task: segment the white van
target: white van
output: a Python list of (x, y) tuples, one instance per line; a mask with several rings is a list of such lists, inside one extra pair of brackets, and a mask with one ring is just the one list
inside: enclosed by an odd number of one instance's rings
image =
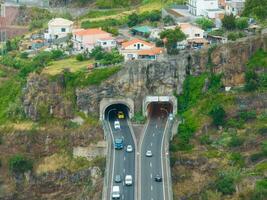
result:
[(129, 186), (132, 185), (133, 179), (132, 181), (132, 176), (130, 175), (126, 175), (125, 178), (125, 185)]
[(112, 199), (120, 199), (120, 190), (119, 186), (113, 186), (112, 191)]

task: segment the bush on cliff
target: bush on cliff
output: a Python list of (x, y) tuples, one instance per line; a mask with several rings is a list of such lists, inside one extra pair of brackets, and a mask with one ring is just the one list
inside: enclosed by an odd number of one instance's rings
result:
[(33, 162), (27, 158), (22, 155), (18, 154), (11, 156), (8, 161), (9, 167), (10, 172), (15, 173), (23, 173), (29, 171), (31, 171), (33, 168)]

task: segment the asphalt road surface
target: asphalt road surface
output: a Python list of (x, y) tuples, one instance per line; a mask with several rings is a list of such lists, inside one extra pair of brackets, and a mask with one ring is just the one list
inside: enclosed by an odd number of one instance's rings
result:
[[(115, 138), (122, 137), (124, 138), (124, 149), (120, 150), (118, 150), (114, 149), (114, 145), (112, 145), (112, 149), (111, 153), (113, 154), (112, 158), (113, 160), (113, 164), (112, 169), (108, 169), (111, 171), (112, 175), (111, 174), (112, 179), (110, 183), (108, 188), (110, 188), (108, 192), (109, 192), (108, 199), (112, 199), (111, 195), (112, 191), (112, 186), (120, 186), (120, 188), (121, 200), (135, 200), (135, 186), (134, 188), (135, 180), (135, 148), (134, 141), (131, 134), (127, 121), (127, 119), (119, 119), (120, 123), (120, 130), (115, 130), (114, 125), (114, 121), (117, 120), (117, 111), (115, 110), (110, 110), (107, 119), (109, 123), (109, 126), (111, 130), (113, 140), (115, 140)], [(129, 186), (125, 186), (124, 180), (126, 175), (132, 175), (133, 179), (133, 185)], [(114, 179), (116, 175), (120, 175), (122, 179), (122, 183), (116, 183), (115, 184)], [(126, 146), (131, 144), (133, 148), (133, 152), (126, 152)], [(114, 142), (111, 143), (114, 144)]]
[[(163, 135), (167, 120), (168, 113), (163, 111), (160, 104), (152, 104), (150, 110), (150, 116), (147, 128), (141, 145), (141, 200), (164, 200), (163, 186), (163, 182), (156, 182), (154, 179), (156, 175), (162, 176), (161, 150), (162, 144)], [(153, 155), (150, 157), (145, 156), (147, 150), (151, 150)]]

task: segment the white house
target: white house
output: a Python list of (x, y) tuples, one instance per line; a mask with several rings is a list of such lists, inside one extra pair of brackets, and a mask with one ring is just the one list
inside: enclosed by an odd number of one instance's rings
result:
[[(204, 30), (196, 26), (189, 23), (180, 23), (178, 25), (183, 33), (186, 35), (186, 40), (188, 44), (188, 45), (193, 46), (202, 46), (208, 44), (208, 42), (204, 37)], [(184, 41), (180, 42), (183, 43), (184, 43)]]
[(188, 7), (189, 11), (192, 15), (199, 16), (204, 16), (205, 14), (205, 12), (204, 11), (208, 9), (209, 10), (214, 10), (219, 9), (218, 0), (189, 0), (188, 3)]
[(225, 5), (226, 14), (228, 15), (233, 14), (235, 16), (240, 15), (244, 8), (244, 6), (245, 0), (233, 0), (229, 1), (226, 1), (226, 7)]
[(155, 47), (155, 45), (151, 43), (138, 39), (135, 39), (122, 43), (122, 46), (120, 50), (120, 53), (124, 56), (125, 60), (125, 61), (130, 60), (136, 60), (134, 59), (143, 60), (157, 60), (159, 56), (159, 55), (163, 53), (163, 48)]
[(65, 37), (70, 33), (72, 33), (73, 27), (73, 22), (69, 20), (61, 18), (54, 18), (48, 22), (48, 32), (46, 32), (44, 36), (46, 38), (44, 39), (51, 40)]
[(81, 52), (85, 50), (89, 51), (89, 52), (96, 46), (100, 46), (103, 48), (108, 50), (113, 48), (116, 47), (116, 42), (115, 40), (110, 33), (104, 31), (99, 28), (94, 28), (90, 29), (82, 29), (74, 30), (73, 33), (73, 37), (72, 39), (73, 43), (73, 47), (76, 52)]

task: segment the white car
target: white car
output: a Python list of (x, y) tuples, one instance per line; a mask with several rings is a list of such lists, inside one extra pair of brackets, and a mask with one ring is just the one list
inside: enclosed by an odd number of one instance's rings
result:
[(114, 128), (116, 129), (120, 129), (120, 123), (117, 119), (114, 123)]
[(152, 157), (152, 151), (151, 150), (147, 150), (146, 153), (147, 158), (148, 157)]
[(133, 182), (132, 177), (131, 175), (126, 175), (125, 178), (125, 185), (129, 186), (132, 185)]
[(133, 150), (133, 149), (132, 145), (127, 145), (126, 150), (128, 152), (132, 152)]

